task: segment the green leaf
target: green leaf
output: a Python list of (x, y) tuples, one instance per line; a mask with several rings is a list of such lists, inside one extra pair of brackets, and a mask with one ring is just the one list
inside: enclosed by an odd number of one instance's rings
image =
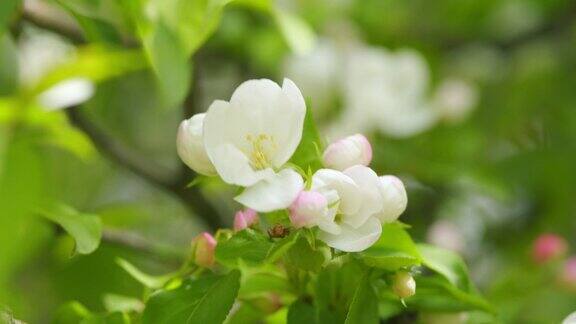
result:
[(320, 270), (325, 260), (325, 256), (323, 252), (319, 250), (313, 248), (305, 237), (301, 236), (297, 239), (295, 244), (289, 249), (285, 255), (285, 259), (287, 264), (294, 266), (302, 270), (316, 272)]
[(315, 291), (318, 319), (318, 323), (343, 323), (346, 319), (348, 308), (359, 285), (363, 277), (364, 269), (359, 262), (352, 261), (340, 264), (346, 260), (341, 259), (323, 268), (319, 274), (315, 284)]
[(183, 101), (188, 91), (190, 82), (191, 68), (188, 63), (188, 56), (183, 48), (177, 35), (162, 22), (159, 22), (148, 37), (144, 41), (144, 46), (153, 69), (158, 79), (160, 88), (162, 92), (165, 102), (168, 107), (175, 107)]
[(144, 69), (147, 65), (144, 57), (140, 51), (136, 50), (121, 50), (100, 46), (86, 46), (77, 51), (74, 60), (60, 65), (42, 78), (32, 89), (28, 89), (28, 96), (35, 96), (62, 81), (72, 78), (86, 78), (97, 83), (116, 77), (132, 72)]
[(404, 230), (404, 226), (398, 222), (383, 224), (382, 233), (378, 241), (368, 249), (357, 254), (363, 262), (368, 265), (389, 271), (396, 271), (402, 268), (420, 265), (422, 258), (418, 250), (416, 245), (412, 240), (409, 234)]
[(127, 314), (119, 312), (113, 312), (115, 313), (103, 314), (94, 314), (81, 321), (80, 324), (130, 324), (131, 322), (130, 318)]
[(275, 242), (272, 247), (269, 251), (265, 261), (273, 263), (277, 261), (284, 256), (284, 255), (296, 242), (300, 235), (300, 231), (294, 231), (289, 235)]
[(370, 283), (368, 274), (367, 276), (366, 274), (360, 283), (353, 297), (345, 322), (345, 324), (360, 324), (379, 323), (378, 306), (378, 299), (374, 290)]
[(311, 105), (308, 101), (304, 124), (302, 139), (290, 161), (292, 163), (304, 170), (308, 170), (310, 168), (314, 171), (320, 169), (322, 166), (321, 153), (323, 148), (323, 144), (316, 126), (311, 109)]
[(0, 38), (4, 33), (4, 32), (9, 25), (11, 20), (15, 15), (17, 10), (21, 5), (21, 0), (2, 0), (0, 3)]
[(316, 311), (312, 304), (302, 299), (298, 299), (290, 305), (287, 316), (287, 324), (298, 324), (302, 323), (313, 324), (317, 323)]
[(104, 308), (109, 312), (141, 312), (144, 308), (144, 304), (138, 299), (131, 297), (113, 294), (104, 294), (103, 300)]
[(52, 324), (75, 324), (79, 323), (83, 320), (91, 316), (91, 312), (82, 304), (76, 301), (71, 301), (59, 307), (56, 312), (53, 319)]
[(282, 295), (291, 292), (292, 288), (286, 277), (279, 273), (264, 271), (259, 271), (257, 272), (243, 274), (243, 279), (239, 294), (241, 297), (245, 298), (258, 297), (264, 295), (268, 296), (270, 293), (274, 293)]
[(266, 235), (248, 228), (238, 232), (225, 241), (219, 241), (216, 247), (215, 255), (217, 261), (224, 265), (231, 267), (234, 267), (238, 265), (238, 261), (241, 260), (250, 265), (258, 265), (264, 261), (272, 248), (273, 244)]
[(306, 54), (314, 48), (316, 41), (316, 36), (314, 32), (308, 24), (304, 20), (288, 11), (277, 9), (272, 12), (272, 14), (284, 38), (292, 51), (297, 54), (300, 55)]
[(145, 286), (153, 289), (160, 288), (166, 284), (171, 277), (171, 275), (158, 276), (154, 276), (144, 273), (129, 262), (121, 258), (117, 258), (116, 263), (130, 275), (136, 280)]
[(462, 291), (455, 286), (448, 282), (442, 276), (434, 276), (430, 277), (417, 277), (417, 291), (415, 295), (406, 300), (407, 305), (411, 308), (421, 311), (444, 312), (455, 312), (475, 310), (479, 310), (491, 313), (494, 313), (494, 308), (481, 296), (475, 293), (471, 292)]
[(148, 301), (145, 308), (142, 319), (142, 324), (183, 323), (187, 323), (218, 324), (223, 322), (232, 306), (239, 289), (240, 271), (234, 270), (224, 276), (215, 276), (203, 277), (194, 281), (190, 280), (184, 281), (180, 287), (170, 290), (162, 290), (152, 295)]
[(80, 213), (73, 208), (64, 204), (56, 203), (48, 209), (43, 211), (43, 216), (61, 226), (67, 233), (73, 237), (76, 243), (75, 246), (75, 251), (81, 254), (89, 254), (96, 250), (99, 246), (102, 234), (102, 224), (100, 218), (96, 215)]
[(448, 280), (451, 283), (460, 289), (466, 292), (475, 292), (475, 289), (469, 276), (467, 267), (464, 261), (455, 253), (448, 250), (425, 244), (418, 244), (418, 248), (422, 256), (424, 265), (434, 271), (438, 273)]

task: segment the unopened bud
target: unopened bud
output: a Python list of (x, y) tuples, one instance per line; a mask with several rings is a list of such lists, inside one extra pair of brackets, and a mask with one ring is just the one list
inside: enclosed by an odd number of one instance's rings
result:
[(203, 139), (203, 126), (205, 114), (197, 114), (186, 120), (182, 121), (179, 127), (177, 137), (177, 151), (179, 156), (186, 165), (196, 172), (205, 175), (211, 176), (216, 174), (216, 171), (205, 150)]
[(236, 212), (234, 220), (234, 229), (235, 231), (239, 231), (249, 227), (257, 223), (259, 219), (258, 220), (258, 216), (257, 212), (252, 209), (248, 208), (247, 209)]
[(214, 263), (215, 249), (217, 242), (213, 236), (206, 232), (204, 232), (199, 235), (193, 240), (193, 250), (194, 261), (198, 266), (205, 267), (211, 267)]
[(540, 263), (544, 263), (554, 259), (556, 259), (566, 254), (568, 249), (567, 244), (564, 238), (555, 234), (542, 234), (534, 241), (532, 252), (532, 256), (535, 262)]
[(413, 277), (408, 272), (400, 271), (395, 274), (393, 280), (393, 284), (392, 288), (394, 293), (399, 297), (403, 299), (410, 297), (414, 295), (416, 291), (416, 283)]
[(323, 155), (323, 164), (327, 167), (342, 171), (354, 165), (362, 165), (366, 166), (369, 165), (372, 159), (372, 149), (370, 143), (364, 135), (360, 134), (356, 134), (339, 140), (329, 145), (326, 149)]
[(302, 191), (297, 197), (290, 207), (290, 220), (293, 226), (297, 228), (306, 227), (311, 227), (316, 225), (319, 218), (327, 214), (328, 210), (328, 202), (324, 195), (318, 192), (312, 191)]
[(397, 177), (390, 175), (380, 176), (380, 191), (383, 202), (383, 208), (378, 215), (378, 217), (382, 223), (388, 223), (396, 220), (406, 209), (408, 200), (406, 191), (403, 182)]

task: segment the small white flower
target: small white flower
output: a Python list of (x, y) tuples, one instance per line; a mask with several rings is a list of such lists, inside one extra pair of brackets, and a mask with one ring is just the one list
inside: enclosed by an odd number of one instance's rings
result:
[(214, 101), (209, 108), (204, 121), (204, 142), (206, 151), (218, 174), (225, 182), (247, 188), (236, 200), (248, 207), (261, 212), (266, 212), (288, 207), (303, 188), (303, 181), (300, 175), (290, 168), (279, 171), (293, 154), (301, 140), (306, 107), (301, 92), (292, 81), (285, 79), (281, 87), (269, 79), (247, 80), (235, 90), (229, 102), (220, 100)]
[(318, 238), (332, 247), (347, 252), (355, 252), (364, 250), (376, 242), (381, 234), (382, 228), (380, 221), (376, 216), (383, 208), (383, 197), (380, 191), (380, 180), (374, 171), (367, 167), (360, 165), (356, 165), (342, 172), (330, 169), (320, 169), (313, 175), (311, 191), (302, 192), (290, 208), (290, 217), (293, 224), (297, 227), (309, 227), (318, 226), (320, 230)]
[(355, 165), (362, 165), (366, 166), (370, 164), (372, 157), (372, 148), (369, 142), (365, 136), (361, 134), (356, 134), (339, 140), (329, 145), (326, 149), (323, 155), (324, 166), (338, 170), (343, 170)]
[(200, 114), (197, 114), (186, 120), (182, 121), (179, 127), (177, 137), (177, 150), (178, 154), (185, 164), (198, 173), (205, 175), (211, 176), (216, 174), (216, 171), (205, 150), (203, 139), (203, 127), (205, 115), (204, 113)]

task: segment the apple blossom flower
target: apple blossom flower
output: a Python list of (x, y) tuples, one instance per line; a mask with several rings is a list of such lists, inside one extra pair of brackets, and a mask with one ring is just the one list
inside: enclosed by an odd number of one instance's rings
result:
[(197, 114), (188, 119), (182, 121), (179, 127), (177, 137), (177, 151), (179, 156), (186, 165), (196, 172), (205, 175), (211, 176), (216, 174), (216, 171), (205, 150), (203, 139), (203, 127), (205, 116), (204, 112), (200, 114)]
[(247, 208), (247, 209), (236, 212), (234, 220), (234, 229), (235, 231), (239, 231), (249, 227), (258, 222), (258, 215), (256, 211), (249, 208)]
[(376, 242), (380, 236), (383, 227), (376, 215), (383, 207), (383, 202), (379, 187), (381, 182), (375, 172), (366, 166), (356, 165), (341, 172), (336, 170), (322, 169), (313, 174), (311, 190), (322, 194), (328, 202), (328, 210), (322, 209), (322, 213), (316, 214), (316, 222), (320, 230), (318, 238), (328, 245), (337, 249), (348, 252), (356, 252), (364, 250)]
[(567, 252), (568, 248), (567, 244), (564, 238), (555, 234), (547, 233), (539, 236), (535, 241), (533, 245), (532, 252), (532, 256), (533, 260), (537, 263), (544, 263), (546, 262), (564, 255)]
[(426, 96), (429, 80), (428, 69), (424, 58), (415, 51), (406, 49), (395, 52), (391, 52), (381, 48), (366, 47), (354, 51), (348, 58), (346, 66), (346, 81), (344, 89), (345, 110), (340, 121), (334, 128), (333, 132), (358, 132), (376, 129), (387, 135), (394, 137), (407, 137), (415, 135), (429, 129), (436, 121), (436, 113), (429, 107)]
[(211, 267), (215, 261), (214, 257), (215, 253), (215, 249), (217, 242), (212, 235), (206, 232), (203, 232), (196, 237), (193, 241), (193, 254), (194, 262), (198, 265), (202, 267)]
[(356, 135), (349, 136), (339, 140), (329, 145), (324, 152), (323, 157), (323, 162), (326, 167), (332, 168), (338, 170), (343, 170), (355, 165), (362, 165), (366, 166), (369, 165), (372, 159), (372, 148), (367, 138), (361, 134), (354, 134)]
[(296, 85), (288, 79), (284, 79), (282, 87), (270, 80), (261, 79), (245, 81), (235, 90), (229, 102), (220, 100), (214, 101), (207, 111), (204, 123), (204, 143), (206, 151), (218, 174), (227, 183), (247, 188), (235, 200), (259, 212), (267, 212), (288, 207), (303, 188), (303, 179), (297, 172), (289, 168), (281, 169), (293, 154), (301, 140), (306, 107), (302, 95)]
[(394, 275), (393, 280), (392, 289), (395, 294), (399, 297), (403, 299), (410, 297), (414, 295), (416, 291), (416, 283), (414, 279), (410, 273), (403, 271), (399, 271)]

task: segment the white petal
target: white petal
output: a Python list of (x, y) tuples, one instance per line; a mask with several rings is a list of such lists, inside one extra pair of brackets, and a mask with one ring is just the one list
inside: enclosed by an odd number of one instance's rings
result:
[(252, 167), (248, 158), (242, 149), (246, 150), (249, 148), (238, 145), (241, 139), (245, 138), (245, 123), (234, 113), (232, 107), (228, 102), (218, 100), (213, 102), (205, 116), (203, 133), (205, 149), (217, 172), (226, 183), (242, 186), (250, 186), (263, 179), (272, 175), (273, 171), (270, 169), (255, 171)]
[(313, 175), (312, 182), (312, 189), (325, 193), (330, 196), (330, 191), (335, 190), (338, 194), (340, 201), (339, 208), (342, 213), (347, 214), (352, 214), (358, 211), (362, 202), (362, 194), (359, 188), (352, 178), (343, 173), (342, 172), (330, 169), (320, 169)]
[(234, 198), (235, 200), (247, 207), (248, 207), (260, 212), (267, 212), (287, 208), (293, 202), (304, 187), (303, 179), (297, 172), (291, 169), (284, 169), (273, 177), (261, 181), (252, 186), (245, 189), (243, 193)]
[(206, 114), (196, 114), (190, 118), (181, 122), (178, 130), (177, 139), (177, 151), (179, 156), (185, 164), (198, 173), (211, 176), (216, 174), (216, 171), (209, 158), (204, 147), (203, 134), (203, 122)]
[(68, 79), (58, 83), (39, 95), (38, 100), (40, 104), (50, 110), (69, 107), (82, 103), (91, 98), (94, 93), (94, 85), (90, 80), (83, 78), (75, 78), (71, 79)]
[(380, 181), (376, 173), (368, 167), (360, 165), (357, 165), (345, 170), (344, 174), (348, 175), (357, 185), (359, 187), (362, 200), (360, 208), (356, 213), (348, 215), (345, 214), (343, 218), (343, 222), (355, 228), (361, 226), (370, 217), (382, 209), (382, 197), (380, 191)]
[(212, 150), (212, 154), (211, 159), (218, 162), (218, 164), (214, 163), (217, 171), (220, 176), (225, 182), (241, 186), (248, 187), (256, 184), (260, 181), (266, 179), (270, 179), (275, 176), (275, 172), (270, 167), (262, 170), (255, 170), (252, 168), (248, 159), (239, 149), (231, 144), (224, 144)]
[(380, 177), (380, 191), (382, 195), (383, 203), (383, 208), (377, 215), (381, 222), (384, 223), (391, 222), (395, 220), (403, 213), (407, 206), (407, 194), (404, 186), (401, 180), (394, 176), (389, 175)]
[(291, 158), (298, 146), (302, 138), (303, 128), (306, 111), (305, 101), (298, 87), (290, 79), (284, 79), (282, 90), (283, 95), (280, 102), (278, 102), (275, 111), (269, 120), (276, 122), (271, 122), (269, 131), (274, 137), (276, 141), (277, 149), (272, 159), (274, 166), (278, 168), (282, 166)]
[(341, 234), (336, 235), (325, 232), (319, 232), (319, 239), (323, 241), (328, 245), (334, 248), (347, 252), (357, 252), (365, 250), (376, 242), (380, 237), (382, 230), (382, 226), (377, 218), (370, 217), (361, 227), (355, 228), (345, 225), (341, 225)]

